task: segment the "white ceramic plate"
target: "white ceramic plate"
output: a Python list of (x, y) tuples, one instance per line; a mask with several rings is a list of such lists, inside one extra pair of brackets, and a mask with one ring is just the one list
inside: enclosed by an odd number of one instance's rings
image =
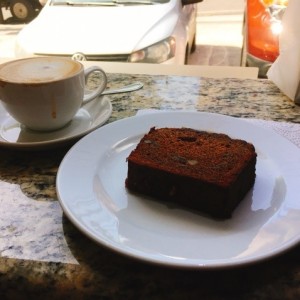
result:
[[(116, 251), (148, 262), (172, 266), (192, 268), (208, 268), (225, 267), (250, 263), (268, 258), (282, 252), (299, 242), (300, 234), (300, 150), (292, 143), (272, 131), (255, 126), (243, 120), (217, 114), (190, 112), (167, 112), (138, 116), (118, 121), (102, 127), (81, 139), (68, 153), (63, 160), (59, 169), (57, 179), (57, 189), (60, 202), (66, 215), (82, 232), (95, 241)], [(224, 221), (217, 221), (190, 211), (170, 207), (145, 197), (138, 197), (128, 192), (124, 186), (127, 170), (126, 158), (141, 138), (152, 126), (161, 127), (186, 127), (229, 134), (232, 138), (241, 138), (253, 143), (258, 153), (256, 184), (235, 211), (231, 219)]]
[(59, 130), (48, 132), (40, 132), (27, 129), (21, 125), (9, 115), (0, 103), (0, 146), (4, 147), (22, 149), (41, 149), (55, 147), (79, 138), (97, 128), (106, 122), (112, 113), (112, 106), (110, 101), (104, 96), (93, 101), (83, 106), (69, 124), (63, 128)]

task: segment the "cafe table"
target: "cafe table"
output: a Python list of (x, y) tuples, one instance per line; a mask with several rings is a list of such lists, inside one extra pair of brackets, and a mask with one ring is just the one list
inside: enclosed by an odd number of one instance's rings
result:
[[(65, 155), (80, 138), (69, 140), (65, 143), (53, 144), (46, 143), (46, 147), (10, 147), (9, 143), (1, 142), (0, 159), (0, 299), (250, 299), (300, 299), (300, 246), (295, 244), (281, 252), (249, 263), (207, 268), (203, 266), (189, 268), (155, 263), (121, 253), (91, 239), (74, 225), (63, 211), (58, 198), (56, 187), (56, 180), (58, 169)], [(143, 88), (134, 92), (104, 96), (112, 105), (112, 112), (104, 125), (134, 116), (138, 113), (159, 110), (193, 111), (225, 115), (250, 121), (273, 130), (283, 125), (289, 128), (300, 123), (300, 107), (282, 93), (271, 81), (264, 79), (224, 76), (216, 76), (168, 74), (119, 73), (111, 72), (108, 76), (108, 88), (112, 89), (137, 81), (143, 83)], [(300, 134), (296, 127), (294, 134)]]

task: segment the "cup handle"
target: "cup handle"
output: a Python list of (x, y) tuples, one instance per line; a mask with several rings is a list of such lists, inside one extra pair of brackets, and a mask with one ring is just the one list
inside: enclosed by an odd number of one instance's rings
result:
[[(84, 70), (85, 80), (85, 88), (84, 92), (83, 105), (89, 102), (101, 94), (105, 89), (107, 85), (107, 77), (105, 72), (100, 67), (96, 66), (92, 66)], [(97, 87), (97, 88), (91, 91), (88, 91), (86, 87), (87, 81), (91, 73), (96, 72), (96, 71), (101, 73), (102, 75), (101, 82)]]

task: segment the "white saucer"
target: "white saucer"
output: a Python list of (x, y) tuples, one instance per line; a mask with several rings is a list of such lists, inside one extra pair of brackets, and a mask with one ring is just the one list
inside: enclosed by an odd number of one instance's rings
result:
[(24, 127), (9, 115), (0, 103), (0, 146), (11, 148), (24, 149), (41, 149), (50, 148), (69, 142), (74, 139), (77, 139), (99, 127), (107, 121), (112, 112), (112, 104), (107, 98), (103, 97), (91, 102), (85, 105), (78, 111), (76, 115), (70, 123), (61, 129), (50, 132), (40, 132), (31, 130)]

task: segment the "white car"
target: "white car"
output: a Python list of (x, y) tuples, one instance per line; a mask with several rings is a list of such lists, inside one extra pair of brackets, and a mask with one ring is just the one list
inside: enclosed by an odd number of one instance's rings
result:
[(186, 63), (189, 53), (195, 49), (197, 3), (203, 0), (49, 0), (36, 18), (22, 29), (17, 37), (15, 52), (17, 58), (32, 56), (67, 56), (77, 60), (109, 61), (128, 62), (180, 64)]

